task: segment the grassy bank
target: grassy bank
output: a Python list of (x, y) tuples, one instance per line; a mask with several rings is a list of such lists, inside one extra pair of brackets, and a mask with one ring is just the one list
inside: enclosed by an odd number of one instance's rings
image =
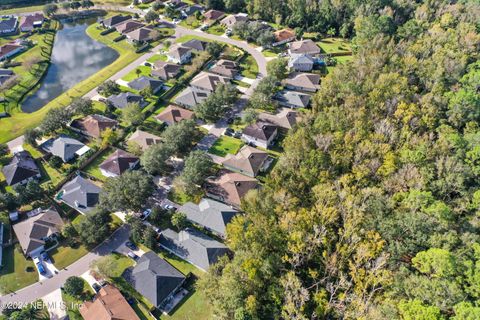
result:
[(56, 107), (64, 107), (70, 104), (74, 98), (83, 96), (92, 90), (142, 55), (135, 52), (132, 46), (124, 40), (119, 42), (113, 42), (112, 36), (101, 36), (99, 32), (103, 31), (96, 28), (97, 24), (93, 24), (87, 30), (87, 34), (94, 39), (107, 45), (116, 50), (120, 55), (116, 61), (85, 80), (79, 83), (53, 100), (36, 112), (27, 114), (20, 111), (19, 107), (14, 110), (9, 110), (12, 117), (0, 120), (0, 143), (3, 143), (22, 135), (27, 128), (34, 128), (38, 126), (49, 109)]

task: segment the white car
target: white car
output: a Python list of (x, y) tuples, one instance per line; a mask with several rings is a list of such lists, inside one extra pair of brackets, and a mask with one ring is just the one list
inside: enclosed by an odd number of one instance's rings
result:
[(142, 214), (142, 218), (140, 219), (144, 220), (147, 219), (152, 212), (152, 210), (151, 209), (146, 209)]
[(172, 22), (175, 24), (177, 24), (181, 22), (181, 20), (176, 18), (175, 19), (174, 18)]

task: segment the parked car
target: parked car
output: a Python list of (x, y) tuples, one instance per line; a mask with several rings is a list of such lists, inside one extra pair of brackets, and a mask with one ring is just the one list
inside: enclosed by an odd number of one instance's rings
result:
[(232, 34), (232, 30), (231, 29), (227, 29), (225, 33), (227, 37), (228, 36), (231, 36)]
[(235, 131), (233, 136), (236, 138), (241, 138), (242, 134), (242, 132), (240, 131)]
[(137, 255), (130, 251), (131, 252), (126, 253), (128, 254), (126, 255), (135, 261), (137, 261), (139, 258)]
[(47, 261), (51, 260), (50, 259), (50, 258), (47, 252), (46, 251), (42, 251), (44, 252), (41, 252), (41, 256), (42, 260)]
[(108, 283), (106, 280), (101, 280), (100, 282), (99, 280), (99, 285), (102, 287), (106, 286)]
[(141, 218), (143, 220), (147, 219), (151, 213), (153, 211), (150, 209), (145, 209), (147, 210), (143, 211)]
[(92, 287), (95, 291), (96, 292), (98, 293), (101, 288), (101, 287), (98, 283), (94, 283), (92, 286)]
[(132, 250), (137, 250), (138, 248), (133, 242), (129, 241), (128, 240), (125, 244), (126, 247)]
[(208, 29), (209, 27), (209, 25), (205, 25), (207, 24), (203, 25), (200, 27), (201, 32), (202, 31), (204, 31)]
[(39, 273), (43, 275), (47, 273), (46, 272), (45, 268), (42, 263), (38, 257), (34, 257), (33, 260), (36, 265), (38, 269)]
[(175, 24), (177, 24), (181, 22), (181, 19), (179, 19), (175, 18), (175, 20), (174, 18), (172, 22)]
[(175, 209), (175, 207), (169, 204), (165, 204), (163, 207), (165, 208), (163, 209), (170, 210)]
[(230, 124), (232, 124), (234, 122), (234, 118), (231, 117), (227, 119), (227, 123)]

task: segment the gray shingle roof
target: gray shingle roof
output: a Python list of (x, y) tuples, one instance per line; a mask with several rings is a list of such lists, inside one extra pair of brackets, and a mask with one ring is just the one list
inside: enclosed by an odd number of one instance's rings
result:
[(52, 141), (48, 141), (43, 145), (43, 149), (49, 152), (53, 155), (60, 157), (64, 162), (67, 162), (74, 158), (76, 153), (81, 149), (85, 147), (83, 143), (73, 138), (69, 137), (65, 135), (60, 135), (58, 138)]
[(282, 103), (282, 102), (299, 108), (303, 108), (308, 106), (310, 102), (311, 96), (300, 92), (285, 90), (277, 93), (275, 97), (275, 99)]
[(238, 212), (238, 211), (229, 206), (217, 201), (207, 198), (203, 198), (198, 205), (191, 202), (186, 203), (178, 210), (187, 216), (187, 219), (212, 231), (222, 236), (225, 236), (226, 226)]
[(192, 39), (182, 44), (183, 47), (185, 47), (193, 49), (199, 51), (205, 51), (208, 44), (208, 42), (199, 40), (197, 39)]
[(7, 18), (3, 19), (0, 19), (0, 31), (7, 31), (12, 29), (16, 26), (17, 22), (17, 18), (12, 16), (12, 17)]
[(103, 20), (102, 22), (105, 27), (111, 27), (115, 25), (128, 20), (132, 18), (133, 17), (129, 16), (116, 15), (109, 18)]
[(120, 149), (118, 149), (108, 157), (99, 167), (105, 171), (116, 175), (120, 175), (131, 168), (131, 166), (139, 162), (139, 158), (127, 152)]
[(134, 288), (147, 299), (156, 307), (161, 306), (164, 300), (179, 286), (184, 282), (185, 276), (172, 266), (168, 262), (161, 258), (153, 252), (149, 251), (142, 255), (133, 269), (132, 273), (131, 282)]
[(149, 88), (151, 89), (153, 93), (155, 93), (160, 89), (163, 84), (163, 82), (150, 77), (145, 76), (141, 76), (141, 77), (135, 79), (129, 82), (128, 85), (132, 89), (140, 91)]
[(28, 255), (33, 251), (39, 248), (45, 244), (44, 238), (51, 236), (53, 234), (60, 232), (61, 228), (64, 224), (62, 219), (56, 210), (50, 209), (38, 215), (13, 225), (13, 228), (22, 248), (23, 252)]
[(175, 102), (176, 104), (184, 106), (192, 109), (198, 104), (204, 101), (210, 94), (211, 93), (203, 92), (198, 92), (194, 90), (190, 87), (188, 87), (184, 90), (176, 97)]
[(113, 105), (115, 107), (121, 109), (125, 108), (129, 103), (138, 103), (141, 105), (139, 106), (144, 106), (145, 102), (142, 96), (128, 92), (124, 92), (117, 95), (113, 95), (108, 98), (107, 101)]
[(82, 212), (87, 212), (91, 210), (95, 207), (99, 200), (99, 195), (101, 191), (101, 188), (95, 184), (93, 182), (78, 175), (72, 180), (64, 185), (62, 188), (63, 193), (61, 197), (62, 200), (71, 207), (76, 209)]
[(22, 151), (15, 154), (11, 162), (3, 167), (2, 171), (5, 177), (7, 184), (11, 186), (24, 181), (32, 177), (34, 177), (41, 173), (34, 160), (31, 156), (27, 151)]
[(200, 268), (206, 270), (222, 256), (228, 253), (228, 248), (223, 244), (194, 229), (187, 228), (178, 233), (170, 229), (167, 229), (161, 232), (159, 241), (161, 246), (182, 258), (190, 262)]

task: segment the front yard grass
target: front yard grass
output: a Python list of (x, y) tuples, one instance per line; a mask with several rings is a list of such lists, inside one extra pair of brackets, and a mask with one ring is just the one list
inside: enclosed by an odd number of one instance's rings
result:
[[(151, 67), (143, 65), (142, 65), (140, 66), (139, 66), (135, 69), (131, 71), (126, 75), (122, 78), (122, 80), (127, 81), (131, 81), (139, 77), (144, 76), (150, 76), (151, 71)], [(139, 73), (137, 73), (137, 70), (139, 70)]]
[(210, 34), (217, 35), (223, 35), (226, 31), (225, 27), (219, 24), (215, 24), (207, 29), (206, 32)]
[(224, 157), (228, 154), (236, 154), (243, 145), (245, 143), (239, 139), (238, 139), (231, 137), (222, 135), (213, 145), (209, 150), (208, 152), (212, 154)]
[(155, 54), (146, 61), (152, 64), (158, 61), (162, 61), (166, 62), (168, 58), (167, 57), (166, 55), (162, 54)]
[(242, 58), (241, 62), (240, 60), (241, 74), (242, 76), (253, 79), (256, 79), (257, 75), (259, 71), (258, 65), (256, 61), (251, 55), (247, 55), (246, 57)]
[(183, 36), (182, 36), (177, 39), (176, 38), (176, 43), (184, 43), (186, 42), (194, 39), (209, 42), (213, 41), (212, 40), (202, 37), (194, 35), (185, 35)]
[(4, 294), (16, 291), (38, 281), (38, 274), (32, 260), (27, 260), (21, 251), (20, 245), (16, 244), (15, 246), (11, 246), (3, 249), (3, 266), (0, 270), (0, 291)]
[(202, 19), (197, 19), (195, 15), (192, 15), (188, 17), (180, 22), (179, 25), (183, 26), (184, 27), (192, 29), (196, 29), (200, 27), (202, 25), (203, 21)]
[(88, 253), (88, 249), (84, 245), (78, 244), (72, 247), (68, 246), (65, 241), (61, 241), (59, 246), (49, 251), (49, 255), (52, 257), (52, 261), (56, 268), (60, 270), (68, 266), (78, 260), (82, 257)]

